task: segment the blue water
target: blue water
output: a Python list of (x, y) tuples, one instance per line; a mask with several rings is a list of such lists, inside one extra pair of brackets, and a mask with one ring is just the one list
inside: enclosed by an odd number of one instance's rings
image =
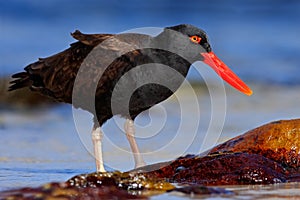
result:
[[(188, 23), (203, 28), (208, 33), (214, 52), (253, 88), (254, 94), (249, 98), (226, 86), (226, 95), (224, 100), (223, 90), (214, 82), (221, 82), (213, 72), (203, 65), (196, 64), (202, 71), (216, 93), (212, 93), (201, 87), (195, 89), (196, 100), (188, 88), (184, 87), (177, 95), (181, 97), (180, 104), (173, 98), (154, 108), (151, 112), (140, 115), (136, 122), (139, 127), (137, 131), (138, 142), (147, 162), (152, 163), (173, 159), (185, 153), (198, 153), (203, 150), (255, 127), (274, 120), (282, 119), (299, 118), (300, 81), (298, 77), (300, 73), (300, 1), (294, 0), (241, 0), (189, 1), (159, 0), (147, 1), (131, 0), (127, 1), (65, 0), (12, 0), (8, 1), (0, 1), (0, 75), (6, 76), (18, 71), (39, 57), (46, 57), (66, 48), (75, 40), (68, 34), (78, 29), (86, 33), (119, 33), (130, 29), (144, 27), (164, 27), (184, 23)], [(71, 106), (62, 105), (52, 108), (21, 110), (0, 110), (0, 190), (17, 187), (36, 186), (51, 181), (63, 181), (77, 174), (95, 171), (93, 159), (89, 152), (91, 148), (90, 134), (92, 116), (87, 113), (82, 114), (79, 125), (74, 122)], [(106, 135), (104, 143), (104, 158), (108, 169), (128, 170), (133, 167), (133, 160), (129, 152), (129, 146), (122, 131), (123, 121), (117, 118), (108, 122), (103, 128)], [(189, 123), (183, 123), (184, 130), (174, 135), (182, 119), (182, 112), (181, 108), (187, 111), (183, 118), (191, 121), (200, 116), (199, 128), (194, 132)], [(283, 187), (271, 186), (267, 190), (268, 194), (284, 194)], [(196, 70), (192, 68), (187, 79), (204, 81)], [(290, 194), (299, 193), (299, 185), (295, 185)], [(240, 188), (251, 196), (253, 188)], [(161, 121), (165, 122), (165, 126), (160, 130)], [(156, 149), (161, 149), (155, 154), (150, 154)], [(200, 115), (195, 107), (199, 105)], [(167, 146), (169, 141), (173, 141), (172, 145)], [(152, 127), (146, 127), (151, 121)], [(212, 128), (208, 129), (211, 122)]]

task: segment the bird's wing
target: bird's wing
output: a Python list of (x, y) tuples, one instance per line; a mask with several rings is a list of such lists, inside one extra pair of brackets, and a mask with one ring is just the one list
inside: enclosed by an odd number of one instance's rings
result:
[(78, 30), (74, 31), (76, 32), (71, 33), (72, 37), (77, 40), (84, 44), (85, 44), (89, 46), (95, 46), (107, 39), (111, 37), (113, 35), (111, 34), (84, 34), (82, 33)]
[[(108, 34), (84, 34), (79, 31), (75, 31), (72, 35), (78, 41), (71, 44), (69, 48), (61, 52), (46, 58), (41, 58), (36, 62), (31, 64), (24, 68), (25, 72), (18, 73), (11, 76), (15, 79), (11, 83), (10, 90), (13, 90), (24, 87), (30, 87), (31, 90), (37, 91), (58, 101), (69, 103), (73, 102), (74, 90), (76, 95), (82, 97), (91, 95), (90, 88), (96, 87), (96, 93), (92, 93), (100, 99), (110, 90), (122, 75), (134, 67), (148, 59), (140, 51), (140, 44), (148, 40), (148, 36), (140, 35), (121, 35), (117, 37), (111, 37), (114, 35)], [(84, 109), (88, 109), (81, 105), (75, 104), (75, 107), (81, 107)]]
[(11, 83), (9, 90), (13, 90), (18, 89), (24, 87), (30, 87), (31, 90), (37, 91), (56, 100), (68, 103), (71, 103), (72, 99), (72, 90), (75, 78), (81, 64), (93, 48), (108, 38), (112, 36), (112, 34), (83, 34), (79, 31), (76, 31), (70, 35), (79, 41), (71, 44), (69, 48), (61, 52), (46, 58), (40, 58), (37, 62), (30, 64), (24, 68), (25, 72), (21, 72), (13, 75), (14, 80)]
[(101, 91), (105, 92), (106, 90), (110, 90), (113, 85), (121, 76), (132, 68), (143, 62), (148, 57), (144, 55), (141, 50), (143, 47), (143, 42), (145, 43), (149, 40), (149, 36), (140, 34), (121, 34), (110, 37), (103, 41), (99, 43), (95, 38), (99, 37), (99, 35), (85, 35), (75, 31), (74, 37), (78, 39), (83, 43), (96, 45), (90, 53), (85, 58), (81, 65), (76, 78), (78, 83), (81, 83), (77, 89), (82, 92), (87, 91), (86, 88), (92, 88), (97, 86), (98, 95), (100, 95)]

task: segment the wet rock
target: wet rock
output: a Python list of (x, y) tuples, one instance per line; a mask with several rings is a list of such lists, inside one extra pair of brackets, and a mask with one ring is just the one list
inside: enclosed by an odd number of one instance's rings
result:
[(175, 169), (175, 173), (179, 173), (179, 172), (187, 169), (187, 168), (183, 166), (180, 166)]
[(70, 199), (74, 200), (87, 199), (147, 199), (147, 197), (140, 195), (135, 195), (131, 194), (124, 190), (120, 190), (120, 189), (114, 186), (90, 187), (84, 187), (86, 188), (68, 186), (68, 184), (62, 183), (51, 183), (37, 188), (24, 188), (13, 190), (8, 191), (0, 192), (0, 199), (15, 200), (22, 200), (45, 199), (56, 199), (63, 200)]
[(135, 173), (131, 172), (131, 173), (127, 172), (123, 173), (116, 171), (117, 172), (98, 173), (86, 174), (78, 175), (68, 180), (66, 183), (68, 186), (83, 187), (95, 187), (110, 186), (114, 186), (126, 190), (147, 190), (158, 191), (160, 190), (165, 191), (174, 189), (175, 187), (164, 179), (159, 178), (155, 178), (144, 173)]
[[(266, 184), (287, 182), (287, 173), (283, 166), (276, 162), (257, 154), (239, 153), (230, 153), (226, 154), (211, 155), (203, 157), (181, 158), (175, 161), (170, 165), (155, 171), (151, 172), (151, 174), (157, 177), (163, 177), (168, 178), (170, 182), (181, 183), (194, 183), (206, 185), (229, 185), (252, 184)], [(178, 166), (185, 166), (186, 170), (177, 171)]]
[(300, 119), (295, 119), (293, 120), (284, 120), (272, 122), (270, 123), (254, 129), (240, 136), (234, 138), (216, 147), (211, 150), (211, 154), (215, 153), (238, 152), (246, 152), (249, 154), (258, 154), (275, 161), (279, 163), (283, 166), (287, 168), (300, 172)]
[(210, 188), (199, 185), (188, 185), (176, 187), (168, 182), (164, 179), (161, 179), (150, 177), (143, 173), (127, 173), (115, 172), (101, 173), (84, 174), (75, 176), (64, 183), (52, 183), (36, 188), (24, 188), (2, 192), (0, 192), (0, 199), (7, 199), (11, 200), (18, 199), (24, 199), (28, 200), (35, 199), (106, 199), (146, 199), (151, 196), (168, 192), (178, 192), (189, 195), (196, 196), (194, 195), (221, 194), (231, 194), (233, 193), (224, 189), (214, 188)]
[[(208, 185), (226, 185), (249, 184), (265, 184), (278, 183), (290, 181), (300, 181), (300, 119), (294, 120), (285, 120), (273, 122), (254, 129), (242, 135), (232, 139), (214, 148), (205, 155), (188, 155), (180, 158), (169, 164), (151, 172), (152, 176), (168, 178), (170, 182), (183, 183), (194, 183)], [(141, 170), (152, 170), (147, 166)]]

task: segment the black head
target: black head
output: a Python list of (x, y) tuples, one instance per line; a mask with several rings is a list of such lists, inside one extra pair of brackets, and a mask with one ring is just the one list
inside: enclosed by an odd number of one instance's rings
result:
[[(225, 63), (224, 63), (215, 55), (210, 46), (207, 35), (204, 31), (194, 26), (185, 24), (170, 27), (166, 27), (161, 35), (166, 35), (162, 39), (166, 41), (168, 45), (176, 49), (180, 56), (184, 56), (184, 58), (188, 58), (190, 62), (198, 61), (202, 61), (214, 69), (217, 73), (222, 78), (234, 87), (247, 95), (251, 95), (252, 93), (251, 89), (231, 71)], [(159, 41), (162, 43), (162, 40)]]
[(166, 29), (168, 29), (173, 30), (179, 32), (191, 38), (192, 39), (191, 37), (194, 37), (195, 35), (195, 40), (197, 36), (199, 40), (199, 42), (196, 40), (193, 42), (200, 45), (208, 52), (210, 52), (212, 51), (210, 45), (208, 41), (208, 37), (205, 31), (197, 27), (187, 24), (182, 24), (178, 25), (170, 27), (166, 27)]

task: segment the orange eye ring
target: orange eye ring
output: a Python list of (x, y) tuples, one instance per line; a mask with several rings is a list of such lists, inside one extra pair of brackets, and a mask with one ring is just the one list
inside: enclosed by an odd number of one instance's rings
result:
[(194, 35), (195, 36), (190, 36), (190, 40), (195, 43), (199, 44), (201, 40), (202, 39), (198, 36)]

